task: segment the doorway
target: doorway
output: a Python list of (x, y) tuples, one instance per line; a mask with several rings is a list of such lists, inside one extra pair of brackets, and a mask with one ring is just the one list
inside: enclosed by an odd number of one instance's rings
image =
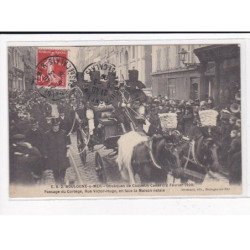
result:
[(171, 99), (175, 99), (176, 97), (176, 79), (169, 79), (168, 82), (168, 92), (167, 90), (168, 94), (168, 98)]
[(191, 78), (190, 85), (190, 99), (195, 100), (195, 99), (199, 99), (200, 94), (199, 96), (200, 80), (200, 78), (196, 77), (198, 78)]

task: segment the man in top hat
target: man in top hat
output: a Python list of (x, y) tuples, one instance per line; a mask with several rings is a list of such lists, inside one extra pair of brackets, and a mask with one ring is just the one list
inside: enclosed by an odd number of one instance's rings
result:
[(133, 69), (128, 71), (129, 81), (128, 79), (127, 84), (130, 88), (135, 89), (136, 89), (136, 88), (141, 90), (142, 89), (146, 87), (142, 82), (138, 80), (139, 72), (140, 71), (136, 70), (133, 66)]
[(131, 106), (131, 97), (129, 93), (126, 89), (125, 84), (124, 82), (121, 82), (119, 88), (119, 95), (117, 95), (112, 104), (114, 106), (114, 110), (112, 116), (117, 120), (121, 127), (122, 131), (122, 133), (126, 133), (132, 130), (134, 130), (134, 126), (131, 120), (131, 116), (128, 116), (128, 106)]
[(52, 118), (52, 129), (45, 133), (44, 142), (43, 147), (44, 145), (44, 154), (46, 161), (46, 168), (53, 171), (54, 176), (56, 183), (64, 183), (64, 179), (66, 170), (69, 165), (69, 160), (67, 157), (67, 150), (69, 150), (69, 147), (71, 143), (70, 138), (71, 137), (67, 136), (65, 131), (61, 129), (60, 128), (60, 122), (59, 118)]
[(31, 143), (31, 145), (37, 148), (41, 154), (43, 154), (42, 150), (43, 150), (42, 144), (43, 140), (43, 133), (40, 129), (39, 126), (38, 121), (33, 118), (30, 121), (30, 127), (27, 133), (26, 134), (26, 138), (27, 142)]

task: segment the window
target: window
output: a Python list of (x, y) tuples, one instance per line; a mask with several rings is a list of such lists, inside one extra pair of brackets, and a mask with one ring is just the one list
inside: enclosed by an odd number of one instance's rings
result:
[(161, 67), (161, 64), (160, 66), (161, 62), (161, 51), (159, 48), (157, 51), (157, 71), (160, 71)]
[(15, 61), (14, 50), (12, 48), (11, 53), (11, 58), (13, 66), (15, 66)]
[(187, 53), (188, 51), (187, 56), (187, 62), (191, 63), (191, 45), (188, 45), (188, 48)]
[(135, 46), (132, 46), (132, 57), (134, 60), (135, 56)]
[(19, 65), (19, 55), (17, 51), (16, 52), (16, 66), (18, 69)]
[(20, 70), (21, 66), (21, 57), (19, 52), (18, 54), (18, 67)]
[(168, 98), (171, 99), (176, 99), (176, 79), (169, 79), (168, 82), (168, 86), (167, 91), (168, 89), (167, 93), (168, 91)]
[(137, 57), (140, 58), (142, 57), (141, 48), (141, 46), (137, 46)]
[(180, 49), (180, 45), (176, 45), (175, 50), (176, 48), (176, 53), (175, 51), (176, 54), (175, 67), (177, 67), (177, 68), (181, 66), (180, 56), (179, 55)]
[(15, 49), (13, 55), (14, 53), (14, 66), (17, 67), (17, 54)]
[(169, 67), (169, 47), (165, 47), (167, 48), (164, 48), (164, 52), (165, 56), (164, 55), (165, 64), (164, 62), (165, 68), (166, 69), (170, 68)]

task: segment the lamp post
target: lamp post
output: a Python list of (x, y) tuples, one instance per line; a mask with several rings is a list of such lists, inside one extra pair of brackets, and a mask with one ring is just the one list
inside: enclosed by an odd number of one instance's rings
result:
[(178, 53), (180, 61), (182, 62), (185, 67), (196, 67), (200, 65), (197, 63), (192, 63), (186, 62), (188, 51), (186, 51), (183, 47)]
[(179, 58), (182, 63), (186, 66), (186, 56), (188, 52), (183, 48), (179, 51), (178, 55), (179, 53)]

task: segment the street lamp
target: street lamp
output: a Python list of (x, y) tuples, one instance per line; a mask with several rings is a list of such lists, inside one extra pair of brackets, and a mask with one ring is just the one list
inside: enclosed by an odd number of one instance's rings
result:
[(183, 48), (178, 52), (180, 61), (185, 65), (186, 57), (186, 56), (188, 52)]
[(199, 66), (199, 63), (192, 63), (186, 62), (186, 57), (188, 53), (188, 51), (186, 51), (183, 47), (178, 53), (180, 61), (182, 62), (184, 66), (189, 67), (195, 67)]

